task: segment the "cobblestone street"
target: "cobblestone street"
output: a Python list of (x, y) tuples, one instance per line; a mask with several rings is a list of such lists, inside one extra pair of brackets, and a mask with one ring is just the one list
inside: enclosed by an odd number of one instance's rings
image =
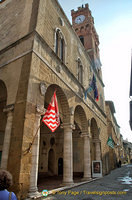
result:
[(55, 199), (60, 200), (104, 200), (131, 200), (132, 198), (132, 165), (127, 165), (120, 168), (113, 170), (109, 175), (105, 176), (102, 178), (86, 184), (66, 190), (58, 192), (55, 194), (46, 198), (46, 200), (51, 200)]

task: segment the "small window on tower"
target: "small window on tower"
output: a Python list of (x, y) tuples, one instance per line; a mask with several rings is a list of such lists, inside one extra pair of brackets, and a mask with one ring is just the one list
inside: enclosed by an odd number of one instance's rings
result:
[(79, 36), (80, 40), (84, 46), (84, 37), (83, 36)]
[(83, 31), (84, 27), (82, 26), (80, 29), (80, 31)]

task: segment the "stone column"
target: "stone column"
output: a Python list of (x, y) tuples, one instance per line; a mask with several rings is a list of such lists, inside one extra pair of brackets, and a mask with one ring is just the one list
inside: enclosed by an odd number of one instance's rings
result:
[(84, 175), (82, 180), (87, 180), (91, 179), (91, 163), (90, 148), (90, 139), (87, 133), (83, 133), (82, 136), (84, 140)]
[(7, 121), (5, 131), (4, 141), (3, 146), (2, 155), (1, 168), (6, 169), (7, 169), (8, 160), (9, 150), (10, 144), (11, 132), (13, 119), (13, 115), (14, 105), (10, 105), (6, 107), (3, 111), (3, 112), (7, 112)]
[(63, 145), (64, 143), (63, 152), (63, 185), (68, 185), (73, 184), (73, 159), (72, 144), (72, 125), (68, 124), (64, 124), (63, 126), (64, 128), (64, 138)]
[(101, 152), (100, 145), (100, 141), (97, 140), (95, 143), (96, 149), (96, 160), (101, 160)]
[(34, 142), (32, 146), (32, 164), (31, 168), (30, 181), (29, 193), (28, 194), (29, 197), (40, 196), (40, 192), (39, 194), (37, 185), (38, 175), (38, 171), (39, 155), (39, 150), (40, 134), (40, 121), (43, 110), (42, 113), (38, 106), (37, 108), (37, 111), (35, 120), (34, 129), (34, 134), (32, 135), (35, 135), (37, 131), (38, 131), (38, 132), (35, 138)]

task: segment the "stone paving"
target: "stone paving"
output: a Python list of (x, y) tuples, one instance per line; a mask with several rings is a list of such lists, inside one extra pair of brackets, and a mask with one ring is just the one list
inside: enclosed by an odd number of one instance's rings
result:
[[(132, 200), (132, 165), (125, 165), (124, 167), (118, 168), (114, 170), (108, 175), (103, 177), (103, 178), (78, 186), (72, 188), (66, 189), (56, 192), (56, 194), (49, 195), (49, 196), (45, 198), (41, 198), (41, 199), (52, 200)], [(55, 192), (53, 189), (52, 192)]]

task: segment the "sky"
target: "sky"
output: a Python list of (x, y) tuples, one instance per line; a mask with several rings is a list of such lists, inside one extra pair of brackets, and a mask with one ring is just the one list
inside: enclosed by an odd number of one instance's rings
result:
[(132, 38), (132, 0), (58, 0), (70, 22), (72, 21), (71, 14), (71, 9), (77, 10), (77, 8), (83, 4), (84, 5), (88, 3), (93, 16), (96, 30), (99, 36), (100, 46), (99, 44), (100, 54), (100, 58), (102, 65), (103, 81), (105, 85), (104, 92), (105, 90), (105, 100), (109, 100), (114, 102), (115, 109), (116, 111), (115, 115), (117, 122), (120, 127), (120, 132), (123, 136), (123, 139), (128, 139), (128, 141), (132, 142), (132, 132), (129, 125), (129, 115), (130, 117), (129, 105), (130, 97), (129, 99), (130, 82), (131, 60)]

